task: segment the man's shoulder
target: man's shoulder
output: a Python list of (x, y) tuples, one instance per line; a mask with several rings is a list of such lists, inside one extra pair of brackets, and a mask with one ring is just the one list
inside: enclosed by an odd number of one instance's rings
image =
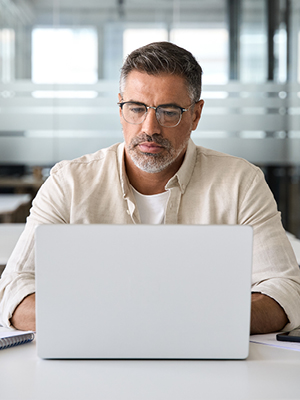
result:
[(205, 148), (201, 146), (196, 146), (197, 158), (201, 166), (205, 162), (210, 165), (222, 167), (229, 166), (244, 168), (247, 170), (253, 170), (253, 172), (259, 170), (259, 168), (247, 160), (243, 158), (214, 150), (212, 149)]
[(69, 160), (63, 160), (54, 165), (51, 171), (51, 174), (55, 174), (62, 170), (67, 169), (77, 169), (83, 166), (85, 168), (89, 166), (92, 168), (94, 167), (99, 168), (107, 162), (116, 162), (118, 155), (119, 148), (123, 145), (120, 143), (116, 143), (109, 147), (101, 149), (93, 153), (83, 155), (77, 158)]

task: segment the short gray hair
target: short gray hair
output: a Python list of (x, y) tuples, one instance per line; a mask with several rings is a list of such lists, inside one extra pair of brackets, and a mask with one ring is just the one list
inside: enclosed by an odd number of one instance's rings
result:
[(185, 79), (189, 96), (193, 103), (197, 102), (200, 98), (202, 86), (202, 69), (201, 67), (193, 55), (188, 51), (170, 42), (155, 42), (139, 48), (128, 55), (121, 69), (120, 82), (120, 94), (123, 95), (127, 77), (131, 71), (135, 70), (146, 73), (150, 75), (157, 75), (165, 73), (181, 76)]

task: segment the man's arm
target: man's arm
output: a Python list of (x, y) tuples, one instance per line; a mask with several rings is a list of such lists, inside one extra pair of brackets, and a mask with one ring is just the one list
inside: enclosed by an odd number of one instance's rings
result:
[[(283, 309), (276, 301), (269, 297), (260, 293), (252, 293), (251, 300), (251, 325), (250, 334), (261, 334), (279, 331), (288, 323), (288, 319)], [(22, 301), (16, 309), (11, 319), (11, 323), (16, 329), (25, 330), (31, 330), (35, 331), (36, 327), (35, 322), (35, 294), (31, 294)]]
[(22, 302), (18, 306), (15, 310), (10, 321), (15, 328), (21, 330), (25, 330), (25, 331), (29, 330), (36, 331), (35, 304), (35, 293), (34, 293), (24, 298)]
[(283, 309), (275, 300), (268, 296), (264, 295), (260, 293), (252, 293), (251, 298), (251, 321), (250, 334), (261, 334), (274, 332), (279, 331), (289, 322), (287, 317)]

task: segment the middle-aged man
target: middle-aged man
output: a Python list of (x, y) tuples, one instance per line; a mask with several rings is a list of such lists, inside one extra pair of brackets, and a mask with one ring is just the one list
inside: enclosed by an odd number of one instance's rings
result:
[[(134, 51), (127, 57), (121, 72), (119, 100), (120, 116), (125, 142), (72, 161), (62, 161), (56, 165), (35, 199), (23, 233), (0, 280), (0, 293), (2, 324), (20, 329), (35, 329), (34, 231), (38, 224), (81, 224), (100, 223), (131, 224), (138, 223), (161, 224), (234, 224), (251, 225), (254, 230), (254, 247), (252, 288), (251, 333), (263, 333), (294, 328), (300, 325), (300, 274), (296, 260), (281, 223), (280, 214), (262, 173), (258, 168), (244, 160), (196, 146), (189, 137), (199, 123), (204, 102), (200, 99), (202, 70), (193, 56), (187, 51), (170, 43), (162, 42), (148, 45)], [(234, 291), (239, 282), (233, 282), (229, 290)], [(134, 242), (130, 251), (134, 252)]]

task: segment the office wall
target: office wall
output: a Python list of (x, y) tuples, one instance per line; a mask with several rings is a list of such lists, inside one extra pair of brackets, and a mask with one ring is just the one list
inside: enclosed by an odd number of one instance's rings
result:
[[(221, 1), (204, 2), (200, 1), (184, 1), (163, 2), (156, 0), (151, 5), (131, 0), (107, 5), (104, 1), (90, 0), (84, 4), (64, 0), (51, 2), (43, 0), (33, 2), (25, 1), (1, 0), (0, 35), (0, 71), (1, 82), (0, 91), (0, 163), (52, 164), (60, 159), (78, 156), (86, 150), (93, 151), (122, 138), (118, 119), (117, 94), (119, 72), (124, 56), (124, 33), (130, 28), (135, 31), (137, 40), (143, 28), (150, 31), (149, 41), (158, 29), (165, 30), (167, 39), (175, 39), (195, 53), (204, 70), (203, 76), (205, 108), (199, 129), (194, 135), (195, 141), (206, 143), (215, 148), (245, 157), (251, 161), (267, 164), (271, 162), (298, 164), (299, 134), (299, 61), (297, 56), (299, 44), (299, 5), (296, 1), (290, 2), (290, 10), (286, 9), (285, 2), (272, 2), (276, 19), (273, 41), (273, 85), (264, 86), (268, 79), (268, 49), (267, 2), (263, 0)], [(68, 29), (73, 30), (89, 27), (97, 31), (97, 78), (93, 83), (75, 78), (70, 82), (54, 74), (51, 82), (41, 81), (36, 85), (34, 58), (32, 50), (32, 33), (38, 28)], [(66, 63), (59, 49), (53, 50), (48, 44), (47, 52), (52, 51), (48, 76), (55, 70), (62, 71)], [(228, 21), (230, 6), (235, 3), (239, 4), (238, 28), (231, 34)], [(215, 33), (222, 30), (228, 33), (226, 48), (219, 43)], [(230, 60), (229, 48), (234, 39), (238, 35), (235, 61)], [(236, 82), (229, 81), (232, 69), (238, 69)], [(180, 37), (188, 31), (192, 32), (186, 41)], [(288, 10), (291, 15), (287, 27), (285, 14)], [(249, 146), (250, 141), (257, 144), (258, 150)], [(218, 59), (223, 50), (223, 60)], [(75, 69), (78, 59), (74, 60)], [(172, 35), (177, 29), (178, 35)]]
[[(217, 0), (207, 1), (185, 0), (141, 2), (134, 0), (109, 2), (102, 0), (89, 0), (82, 2), (63, 0), (17, 0), (0, 0), (0, 165), (22, 164), (31, 167), (38, 165), (47, 167), (62, 159), (75, 157), (122, 140), (122, 134), (118, 114), (117, 98), (119, 70), (123, 61), (126, 38), (125, 32), (132, 31), (131, 41), (138, 43), (144, 30), (148, 28), (148, 42), (161, 30), (166, 40), (177, 41), (195, 53), (204, 70), (203, 81), (203, 96), (205, 103), (202, 120), (193, 136), (196, 143), (245, 158), (261, 166), (265, 171), (284, 213), (289, 215), (286, 223), (300, 219), (298, 202), (300, 153), (299, 43), (300, 5), (298, 1), (237, 0), (229, 1)], [(50, 82), (34, 81), (33, 33), (37, 28), (58, 30), (63, 29), (71, 31), (77, 36), (80, 29), (94, 29), (97, 37), (97, 76), (93, 82), (80, 79), (64, 79), (56, 74)], [(80, 61), (74, 55), (64, 61), (63, 54), (45, 44), (45, 54), (52, 52), (48, 77), (55, 70), (61, 73), (68, 63), (76, 69)], [(288, 188), (283, 185), (286, 179), (289, 183)]]

